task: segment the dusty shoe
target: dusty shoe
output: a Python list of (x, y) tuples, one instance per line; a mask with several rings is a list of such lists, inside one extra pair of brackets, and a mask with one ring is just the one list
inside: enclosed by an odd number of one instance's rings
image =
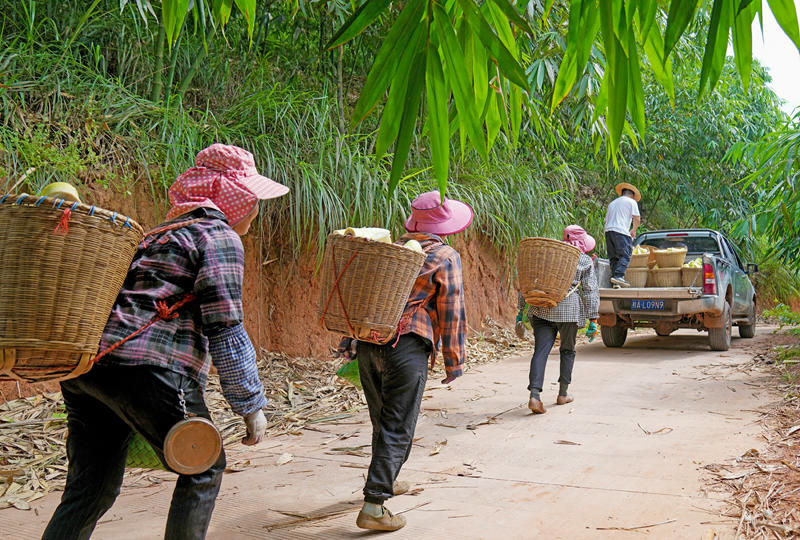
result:
[(528, 408), (535, 414), (542, 414), (546, 413), (546, 409), (545, 409), (541, 400), (536, 399), (531, 397), (528, 403)]
[(630, 283), (626, 280), (624, 278), (612, 277), (611, 279), (610, 277), (610, 282), (615, 285), (617, 285), (624, 288), (630, 287)]
[(359, 528), (364, 529), (384, 531), (393, 531), (401, 529), (406, 525), (406, 521), (405, 517), (399, 515), (395, 516), (389, 510), (384, 507), (382, 516), (376, 518), (366, 513), (362, 510), (358, 515), (356, 524)]
[(404, 481), (396, 480), (393, 484), (393, 495), (398, 496), (407, 493), (410, 489), (410, 484)]
[(564, 405), (572, 402), (574, 398), (568, 395), (564, 396), (559, 395), (557, 398), (556, 404), (559, 405)]

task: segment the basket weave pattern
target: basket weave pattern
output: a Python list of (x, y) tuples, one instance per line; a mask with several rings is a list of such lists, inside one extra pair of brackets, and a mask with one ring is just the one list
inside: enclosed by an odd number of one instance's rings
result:
[(641, 254), (632, 254), (628, 268), (648, 268), (648, 262), (650, 257), (649, 253), (645, 253)]
[(318, 312), (322, 326), (327, 330), (363, 341), (381, 344), (387, 343), (395, 334), (413, 286), (426, 259), (426, 255), (397, 245), (371, 241), (361, 238), (332, 234), (328, 236), (321, 275), (322, 283)]
[(522, 294), (529, 305), (540, 307), (554, 307), (565, 298), (574, 280), (581, 252), (578, 248), (561, 241), (545, 238), (524, 238), (519, 245), (517, 261), (517, 270)]
[(645, 266), (641, 268), (634, 268), (630, 267), (626, 270), (625, 279), (629, 282), (631, 287), (638, 288), (646, 287), (648, 279), (649, 269)]
[[(87, 372), (98, 348), (101, 335), (143, 233), (139, 225), (125, 216), (83, 204), (68, 205), (59, 199), (17, 195), (0, 198), (0, 380), (21, 380), (30, 382), (64, 380)], [(68, 229), (55, 232), (59, 225)]]
[(682, 283), (682, 269), (680, 268), (664, 268), (652, 269), (650, 270), (656, 287), (680, 287)]
[(654, 253), (657, 264), (659, 268), (673, 268), (680, 267), (684, 264), (687, 252), (686, 248), (678, 251), (669, 252), (661, 250), (655, 250)]
[(703, 268), (696, 268), (682, 267), (682, 285), (686, 287), (703, 287)]

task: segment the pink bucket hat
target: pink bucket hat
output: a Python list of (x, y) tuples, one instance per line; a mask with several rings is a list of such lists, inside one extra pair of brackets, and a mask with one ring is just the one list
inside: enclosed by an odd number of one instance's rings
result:
[(405, 223), (406, 230), (410, 232), (424, 232), (439, 235), (448, 235), (455, 234), (464, 230), (470, 225), (473, 219), (473, 211), (470, 206), (462, 202), (442, 197), (439, 191), (432, 191), (421, 194), (412, 201), (412, 213)]
[(199, 207), (205, 207), (219, 210), (225, 215), (230, 225), (235, 225), (251, 212), (259, 200), (275, 198), (288, 194), (289, 188), (259, 174), (255, 166), (253, 155), (240, 147), (216, 143), (199, 152), (194, 166), (179, 176), (169, 189), (169, 196), (172, 207), (166, 217), (167, 221)]
[(577, 225), (570, 225), (565, 228), (563, 232), (563, 240), (568, 243), (580, 249), (584, 253), (588, 253), (594, 249), (596, 245), (596, 240), (581, 227)]

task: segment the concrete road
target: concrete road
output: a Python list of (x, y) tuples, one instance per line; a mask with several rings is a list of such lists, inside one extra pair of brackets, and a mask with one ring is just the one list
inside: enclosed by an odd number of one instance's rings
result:
[[(704, 465), (729, 460), (761, 445), (756, 410), (776, 400), (766, 369), (744, 369), (755, 352), (769, 346), (767, 331), (752, 340), (737, 339), (728, 353), (709, 352), (705, 335), (686, 330), (662, 339), (649, 332), (631, 336), (623, 349), (605, 349), (601, 342), (580, 346), (571, 389), (575, 402), (555, 407), (558, 372), (558, 352), (550, 357), (543, 396), (548, 413), (534, 416), (525, 408), (529, 355), (476, 367), (448, 388), (430, 380), (418, 426), (416, 446), (401, 475), (418, 492), (388, 501), (387, 508), (405, 514), (410, 524), (390, 538), (530, 539), (537, 538), (635, 538), (644, 534), (653, 538), (733, 538), (735, 523), (719, 517), (721, 494), (706, 489)], [(213, 539), (266, 538), (359, 538), (373, 535), (354, 527), (368, 459), (357, 447), (369, 453), (370, 428), (366, 412), (336, 424), (320, 424), (298, 436), (281, 436), (250, 450), (240, 446), (229, 451), (229, 462), (250, 460), (248, 469), (226, 475), (208, 537)], [(161, 538), (174, 477), (164, 475), (165, 483), (145, 488), (128, 487), (99, 524), (93, 538), (115, 540)], [(59, 493), (34, 502), (35, 511), (0, 510), (0, 537), (37, 538), (58, 501)], [(291, 454), (290, 462), (278, 466), (280, 455)]]

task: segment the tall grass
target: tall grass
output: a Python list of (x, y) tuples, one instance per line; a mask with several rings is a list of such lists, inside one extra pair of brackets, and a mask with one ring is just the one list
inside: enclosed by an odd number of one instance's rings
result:
[[(73, 14), (32, 17), (22, 24), (5, 19), (0, 38), (0, 64), (7, 75), (7, 87), (0, 90), (0, 191), (32, 166), (37, 169), (26, 181), (26, 189), (34, 192), (50, 181), (106, 177), (114, 188), (125, 192), (133, 182), (147, 182), (152, 198), (163, 207), (167, 188), (177, 174), (192, 165), (196, 152), (214, 142), (237, 144), (252, 151), (262, 173), (292, 187), (290, 195), (265, 206), (269, 235), (289, 245), (295, 257), (305, 250), (321, 250), (328, 231), (346, 226), (383, 226), (399, 235), (414, 195), (434, 188), (425, 136), (419, 132), (412, 148), (409, 176), (390, 199), (387, 194), (389, 158), (379, 163), (374, 160), (372, 126), (366, 125), (357, 133), (340, 133), (335, 90), (324, 78), (309, 84), (309, 72), (296, 72), (288, 78), (272, 57), (231, 58), (223, 54), (210, 56), (205, 70), (199, 74), (185, 100), (176, 95), (157, 102), (149, 100), (148, 75), (155, 65), (147, 50), (136, 48), (152, 30), (106, 6), (108, 21), (93, 17), (74, 40), (59, 34), (57, 21), (74, 20)], [(499, 144), (488, 164), (470, 154), (452, 162), (449, 195), (471, 204), (477, 213), (470, 234), (482, 234), (510, 258), (519, 239), (527, 235), (555, 235), (573, 219), (570, 204), (576, 181), (571, 169), (559, 161), (541, 159), (535, 148), (525, 154)], [(190, 64), (189, 52), (197, 50), (197, 43), (174, 52), (176, 77)]]

